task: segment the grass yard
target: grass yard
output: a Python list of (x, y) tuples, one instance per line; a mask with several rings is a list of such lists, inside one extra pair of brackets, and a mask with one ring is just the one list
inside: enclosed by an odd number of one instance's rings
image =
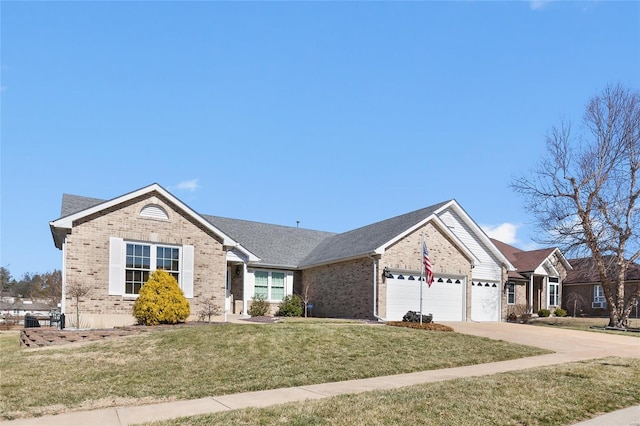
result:
[[(590, 327), (603, 327), (607, 326), (609, 322), (608, 318), (556, 317), (546, 317), (544, 318), (537, 318), (531, 322), (533, 325), (548, 326), (552, 326), (564, 328), (597, 332), (603, 332), (631, 336), (640, 337), (640, 333), (636, 332), (629, 332), (610, 330), (599, 330)], [(629, 320), (629, 326), (635, 328), (640, 328), (640, 321), (630, 317)]]
[(146, 424), (152, 426), (271, 425), (406, 425), (444, 426), (509, 425), (519, 426), (552, 425), (570, 425), (600, 414), (640, 403), (640, 359), (608, 358), (467, 379), (461, 379), (413, 386), (395, 390), (375, 391), (353, 395), (343, 395), (325, 399), (286, 404), (260, 409), (247, 409)]
[(194, 326), (154, 332), (106, 341), (38, 349), (20, 349), (17, 334), (0, 334), (2, 361), (0, 368), (0, 416), (5, 419), (53, 414), (76, 410), (197, 398), (208, 396), (379, 376), (505, 360), (548, 353), (540, 349), (450, 332), (430, 332), (399, 327), (343, 322), (285, 322), (275, 324), (231, 324)]

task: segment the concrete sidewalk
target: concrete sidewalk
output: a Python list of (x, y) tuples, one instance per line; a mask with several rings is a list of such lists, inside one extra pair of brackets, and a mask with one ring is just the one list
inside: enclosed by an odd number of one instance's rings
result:
[[(364, 379), (210, 397), (195, 400), (179, 401), (127, 407), (119, 407), (2, 422), (2, 426), (58, 426), (84, 426), (89, 425), (120, 426), (251, 407), (262, 407), (290, 402), (319, 399), (342, 394), (354, 394), (374, 390), (394, 389), (405, 386), (462, 378), (489, 375), (499, 373), (597, 358), (607, 356), (640, 357), (640, 339), (630, 337), (569, 330), (501, 323), (450, 323), (456, 331), (548, 348), (553, 347), (557, 352), (552, 354), (492, 363)], [(640, 426), (639, 406), (605, 415), (579, 424), (584, 426), (631, 425)]]

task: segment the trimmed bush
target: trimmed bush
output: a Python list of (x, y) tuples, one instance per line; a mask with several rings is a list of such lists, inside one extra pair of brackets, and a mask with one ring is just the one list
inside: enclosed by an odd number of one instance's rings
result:
[(157, 270), (150, 275), (148, 280), (141, 288), (139, 295), (134, 304), (133, 309), (133, 314), (139, 324), (145, 325), (174, 324), (185, 321), (190, 314), (190, 306), (175, 278), (167, 272), (163, 270)]
[(564, 317), (567, 315), (567, 311), (561, 308), (556, 308), (554, 315), (557, 317)]
[(551, 315), (551, 311), (548, 309), (540, 309), (538, 312), (538, 316), (541, 317), (548, 317)]
[(286, 296), (280, 304), (278, 312), (276, 314), (277, 316), (292, 317), (298, 317), (302, 315), (304, 309), (302, 300), (299, 295), (295, 295), (290, 296)]
[(266, 316), (269, 311), (270, 307), (270, 303), (265, 300), (263, 296), (254, 296), (248, 311), (248, 314), (252, 317)]
[[(418, 312), (412, 311), (408, 311), (403, 317), (402, 322), (420, 323), (420, 313)], [(422, 323), (431, 323), (433, 319), (433, 315), (431, 314), (427, 314), (429, 315), (422, 315)]]
[(425, 323), (421, 324), (417, 323), (409, 322), (391, 321), (393, 322), (387, 322), (386, 325), (393, 326), (403, 327), (415, 329), (419, 329), (431, 331), (439, 331), (452, 332), (455, 330), (448, 326), (440, 324), (430, 323)]

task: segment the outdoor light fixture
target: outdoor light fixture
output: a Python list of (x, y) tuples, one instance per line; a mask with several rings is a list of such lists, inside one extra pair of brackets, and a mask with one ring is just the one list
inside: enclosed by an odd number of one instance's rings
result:
[(383, 276), (386, 278), (393, 278), (393, 275), (388, 268), (389, 267), (384, 267), (383, 272)]

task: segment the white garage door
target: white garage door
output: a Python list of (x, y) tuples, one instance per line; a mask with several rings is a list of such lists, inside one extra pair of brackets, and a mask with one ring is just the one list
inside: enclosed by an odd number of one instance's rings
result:
[(500, 308), (500, 300), (501, 296), (499, 283), (493, 282), (478, 282), (474, 281), (472, 284), (472, 294), (471, 317), (472, 321), (500, 321), (501, 317)]
[[(463, 278), (443, 277), (436, 277), (430, 288), (422, 281), (423, 288), (422, 299), (422, 314), (433, 314), (433, 322), (450, 321), (462, 321), (464, 317), (464, 282)], [(420, 285), (419, 276), (392, 273), (393, 278), (387, 278), (387, 310), (386, 319), (392, 321), (401, 321), (403, 316), (409, 311), (420, 312)]]

